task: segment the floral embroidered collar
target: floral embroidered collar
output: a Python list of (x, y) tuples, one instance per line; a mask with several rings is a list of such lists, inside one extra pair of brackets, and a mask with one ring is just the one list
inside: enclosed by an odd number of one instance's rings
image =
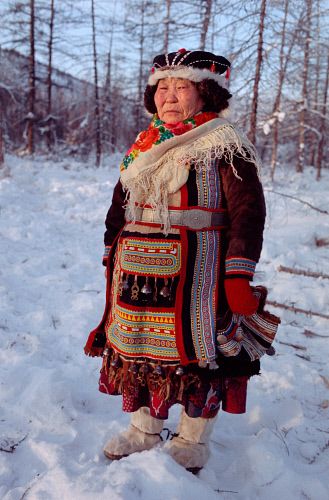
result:
[(126, 170), (134, 161), (138, 157), (142, 154), (172, 138), (183, 134), (218, 117), (218, 114), (214, 112), (200, 112), (193, 117), (174, 124), (167, 124), (161, 120), (159, 118), (157, 114), (154, 115), (148, 128), (139, 134), (135, 142), (126, 153), (120, 167), (120, 171)]

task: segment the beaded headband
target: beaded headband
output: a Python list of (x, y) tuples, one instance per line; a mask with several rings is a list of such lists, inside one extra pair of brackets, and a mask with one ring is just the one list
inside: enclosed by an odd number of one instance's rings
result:
[(148, 85), (155, 85), (161, 79), (172, 77), (186, 79), (190, 80), (194, 82), (199, 82), (205, 79), (211, 79), (223, 86), (230, 76), (230, 62), (224, 57), (215, 55), (209, 52), (201, 51), (188, 51), (185, 49), (180, 49), (176, 52), (159, 55), (154, 58), (153, 63), (148, 81)]

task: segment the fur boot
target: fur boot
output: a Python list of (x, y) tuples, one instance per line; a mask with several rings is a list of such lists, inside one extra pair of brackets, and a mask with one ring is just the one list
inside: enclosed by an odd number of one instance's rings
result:
[(151, 449), (161, 441), (160, 433), (163, 427), (163, 421), (150, 416), (149, 409), (145, 407), (143, 407), (131, 414), (131, 422), (127, 430), (124, 431), (107, 442), (104, 448), (104, 453), (106, 457), (112, 460), (118, 460), (133, 453)]
[(208, 460), (209, 456), (209, 444), (210, 436), (216, 420), (216, 417), (210, 419), (198, 417), (199, 418), (191, 418), (182, 409), (179, 425), (177, 430), (178, 436), (169, 441), (165, 444), (164, 449), (171, 455), (174, 460), (188, 470), (194, 473), (199, 472)]

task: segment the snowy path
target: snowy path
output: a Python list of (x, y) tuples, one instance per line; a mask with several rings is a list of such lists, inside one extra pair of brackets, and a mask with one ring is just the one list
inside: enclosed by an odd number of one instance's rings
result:
[[(247, 414), (240, 416), (221, 413), (211, 443), (212, 456), (205, 469), (196, 477), (185, 471), (158, 449), (131, 456), (118, 462), (111, 463), (102, 456), (101, 446), (108, 438), (125, 427), (129, 417), (121, 412), (120, 398), (108, 398), (96, 391), (100, 359), (88, 359), (82, 354), (87, 332), (99, 321), (104, 301), (104, 279), (101, 265), (103, 222), (117, 175), (117, 158), (111, 158), (109, 169), (85, 169), (66, 160), (60, 164), (8, 158), (11, 176), (0, 180), (0, 451), (0, 498), (4, 500), (35, 499), (87, 500), (110, 499), (136, 500), (265, 499), (297, 499), (328, 500), (329, 496), (329, 340), (329, 320), (270, 309), (283, 318), (276, 345), (277, 355), (262, 362), (262, 377), (255, 377), (250, 384)], [(316, 247), (316, 238), (329, 238), (329, 216), (320, 214), (297, 202), (267, 192), (268, 214), (265, 245), (258, 269), (258, 280), (270, 288), (270, 299), (329, 314), (329, 280), (290, 275), (275, 271), (279, 265), (293, 266), (329, 274), (329, 247)], [(300, 197), (328, 211), (329, 174), (319, 183), (315, 182), (313, 170), (301, 176), (283, 175), (275, 184), (275, 190)], [(174, 430), (179, 414), (179, 407), (173, 409), (167, 425)]]

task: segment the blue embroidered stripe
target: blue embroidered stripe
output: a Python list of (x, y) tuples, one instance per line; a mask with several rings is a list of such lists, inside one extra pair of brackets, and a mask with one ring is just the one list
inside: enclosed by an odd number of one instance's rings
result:
[(111, 250), (111, 246), (106, 246), (104, 250), (103, 259), (107, 259), (110, 251)]
[(231, 258), (227, 258), (225, 263), (226, 275), (239, 274), (247, 275), (252, 277), (254, 275), (256, 263), (255, 261), (241, 257), (233, 257)]

